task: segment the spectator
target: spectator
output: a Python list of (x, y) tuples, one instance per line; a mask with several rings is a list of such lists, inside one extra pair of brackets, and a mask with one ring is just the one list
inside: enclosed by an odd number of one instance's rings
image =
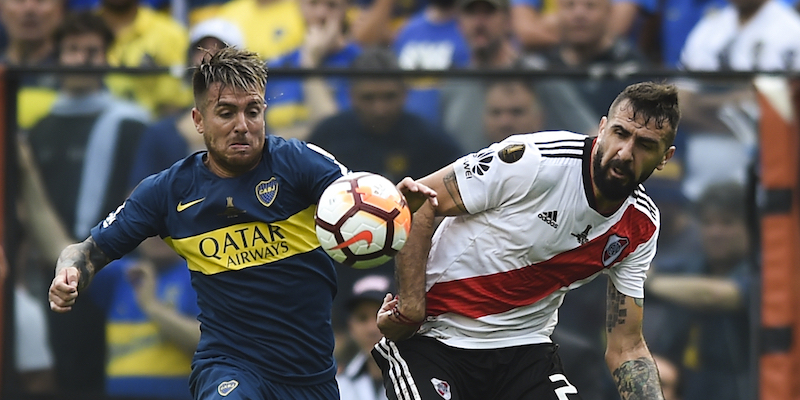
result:
[(140, 256), (123, 259), (112, 263), (98, 273), (93, 284), (97, 288), (90, 292), (93, 301), (107, 313), (107, 336), (106, 394), (111, 396), (174, 400), (191, 399), (188, 382), (191, 369), (191, 360), (200, 338), (200, 324), (196, 318), (199, 312), (195, 293), (191, 286), (190, 274), (185, 261), (158, 238), (148, 238), (139, 247)]
[[(359, 78), (350, 84), (350, 94), (353, 108), (333, 116), (321, 122), (311, 134), (309, 141), (327, 150), (355, 171), (368, 171), (380, 174), (396, 182), (407, 176), (417, 178), (427, 175), (441, 165), (455, 160), (461, 149), (453, 139), (421, 118), (403, 110), (406, 89), (401, 78)], [(381, 49), (367, 49), (353, 64), (352, 69), (368, 71), (383, 70), (399, 70), (395, 57), (390, 51)]]
[(485, 146), (502, 140), (513, 134), (520, 133), (536, 132), (541, 130), (544, 125), (544, 116), (539, 100), (531, 86), (520, 80), (504, 80), (493, 83), (487, 86), (483, 120), (486, 139)]
[[(2, 64), (14, 66), (53, 66), (57, 64), (55, 45), (53, 41), (53, 33), (63, 18), (63, 4), (61, 0), (0, 0), (0, 18), (8, 36), (8, 46), (2, 56)], [(52, 75), (37, 75), (23, 75), (20, 89), (17, 95), (17, 124), (20, 128), (27, 129), (31, 127), (48, 112), (56, 96), (56, 82)]]
[(658, 5), (656, 0), (613, 0), (611, 16), (608, 21), (610, 31), (614, 37), (623, 37), (634, 43), (638, 42), (643, 25), (646, 23), (646, 19), (654, 14)]
[(362, 46), (389, 45), (393, 42), (396, 34), (412, 16), (423, 10), (427, 2), (423, 0), (356, 0), (349, 19), (353, 39)]
[(660, 46), (661, 61), (667, 68), (675, 68), (679, 66), (680, 55), (689, 34), (703, 16), (712, 14), (727, 5), (727, 1), (723, 0), (666, 0), (659, 4), (658, 14), (660, 14), (659, 40), (656, 41)]
[[(180, 24), (169, 17), (139, 4), (139, 0), (101, 0), (99, 14), (115, 34), (114, 43), (108, 51), (108, 65), (115, 67), (184, 67), (188, 39), (186, 31)], [(191, 93), (179, 78), (168, 75), (128, 76), (114, 74), (107, 77), (106, 82), (113, 94), (138, 102), (152, 113), (159, 116), (178, 111), (191, 103)]]
[(395, 293), (392, 274), (370, 274), (359, 279), (352, 285), (346, 305), (348, 332), (357, 345), (359, 351), (355, 356), (345, 367), (344, 371), (336, 376), (339, 385), (341, 400), (386, 400), (385, 390), (383, 388), (381, 371), (370, 353), (373, 347), (380, 341), (382, 334), (378, 329), (375, 316), (381, 306), (383, 297), (389, 292)]
[[(197, 133), (191, 115), (191, 108), (186, 108), (183, 112), (169, 116), (149, 126), (142, 136), (134, 160), (128, 185), (132, 189), (144, 178), (167, 168), (174, 163), (195, 151), (202, 149), (204, 145), (202, 136)], [(241, 34), (236, 25), (225, 20), (215, 18), (204, 21), (193, 27), (190, 33), (190, 42), (188, 59), (191, 66), (187, 80), (191, 79), (191, 73), (204, 57), (224, 47), (229, 46), (244, 48), (244, 42)]]
[[(624, 38), (615, 38), (610, 31), (608, 22), (612, 15), (611, 0), (560, 0), (557, 14), (562, 38), (560, 44), (544, 51), (526, 56), (523, 61), (524, 68), (534, 69), (590, 69), (598, 71), (614, 71), (618, 73), (632, 72), (640, 68), (645, 62), (644, 57)], [(541, 95), (547, 99), (547, 113), (553, 125), (563, 129), (587, 133), (593, 129), (594, 121), (607, 113), (607, 106), (623, 88), (634, 82), (623, 79), (607, 79), (584, 82), (578, 80), (552, 79), (537, 85)]]
[[(800, 42), (795, 38), (800, 37), (800, 17), (794, 9), (779, 0), (734, 0), (719, 12), (708, 15), (701, 19), (689, 35), (681, 55), (681, 66), (692, 71), (800, 71)], [(706, 183), (728, 178), (742, 178), (749, 159), (749, 154), (753, 152), (757, 138), (758, 106), (751, 83), (717, 85), (693, 81), (683, 81), (680, 86), (683, 106), (686, 111), (686, 127), (693, 130), (688, 150), (687, 167), (687, 194), (694, 199)], [(718, 149), (724, 147), (730, 148), (723, 160)]]
[(269, 60), (290, 52), (298, 48), (303, 42), (306, 31), (305, 24), (298, 0), (234, 0), (223, 5), (218, 12), (217, 17), (233, 22), (241, 32), (248, 50), (256, 52), (263, 60)]
[(732, 0), (730, 4), (718, 13), (713, 13), (702, 18), (690, 33), (682, 52), (681, 63), (688, 70), (712, 71), (723, 70), (752, 71), (794, 71), (800, 69), (800, 41), (795, 39), (800, 36), (800, 16), (789, 6), (777, 0)]
[(749, 232), (746, 220), (748, 211), (746, 207), (743, 189), (738, 183), (725, 182), (708, 186), (696, 204), (701, 225), (702, 242), (704, 257), (700, 270), (682, 274), (654, 274), (647, 279), (647, 292), (680, 308), (691, 316), (689, 326), (668, 326), (682, 334), (676, 342), (677, 352), (670, 355), (670, 361), (683, 366), (682, 376), (683, 400), (748, 399), (752, 383), (748, 378), (749, 360), (749, 326), (748, 306), (754, 277)]
[[(509, 0), (459, 0), (459, 26), (466, 40), (470, 50), (469, 68), (478, 69), (499, 69), (512, 67), (518, 58), (518, 53), (510, 38), (509, 21)], [(474, 79), (450, 79), (442, 86), (442, 100), (443, 125), (461, 144), (467, 151), (478, 150), (484, 141), (481, 109), (484, 109), (485, 83)]]
[(560, 32), (557, 19), (554, 12), (554, 1), (543, 2), (542, 0), (513, 0), (512, 3), (511, 21), (514, 35), (519, 41), (523, 48), (530, 51), (534, 51), (549, 47), (558, 43), (560, 39)]
[[(311, 77), (306, 79), (288, 78), (273, 79), (267, 87), (267, 100), (269, 104), (267, 112), (267, 124), (274, 134), (286, 138), (294, 138), (305, 139), (316, 124), (324, 118), (350, 107), (346, 81), (342, 78), (327, 78)], [(267, 64), (271, 67), (279, 67), (312, 69), (321, 67), (332, 68), (344, 68), (349, 66), (361, 51), (357, 45), (348, 39), (345, 33), (345, 14), (348, 0), (332, 0), (325, 2), (313, 0), (299, 0), (307, 30), (303, 45), (298, 49)]]
[[(394, 50), (398, 57), (399, 64), (402, 69), (412, 70), (417, 69), (442, 70), (466, 67), (469, 62), (469, 49), (458, 27), (456, 0), (436, 0), (430, 2), (423, 11), (415, 16), (400, 30), (393, 44)], [(424, 117), (435, 124), (441, 124), (440, 95), (439, 86), (441, 82), (436, 79), (423, 78), (411, 81), (406, 103), (406, 109)]]
[[(129, 150), (135, 147), (147, 121), (147, 112), (135, 105), (114, 99), (103, 87), (101, 77), (93, 75), (71, 74), (62, 76), (61, 85), (62, 89), (50, 113), (34, 126), (27, 135), (33, 159), (22, 175), (33, 176), (41, 174), (43, 191), (50, 199), (24, 197), (27, 204), (38, 204), (29, 215), (28, 228), (47, 264), (55, 262), (62, 244), (88, 234), (92, 222), (112, 211), (128, 194), (127, 179), (133, 155)], [(78, 392), (102, 391), (104, 364), (103, 347), (96, 344), (104, 343), (104, 327), (102, 314), (89, 303), (82, 303), (71, 316), (48, 313), (51, 343), (54, 351), (59, 389), (69, 393)], [(68, 17), (56, 32), (56, 45), (59, 50), (59, 65), (71, 67), (85, 66), (98, 67), (107, 66), (106, 53), (114, 37), (101, 18), (93, 14), (83, 13)], [(76, 359), (82, 360), (82, 368), (74, 368), (70, 363)], [(49, 215), (50, 221), (42, 223)]]

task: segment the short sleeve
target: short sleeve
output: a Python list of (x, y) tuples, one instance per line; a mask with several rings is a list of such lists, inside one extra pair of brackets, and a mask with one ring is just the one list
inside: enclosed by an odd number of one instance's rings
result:
[(148, 177), (142, 181), (128, 198), (114, 211), (110, 213), (106, 218), (91, 229), (91, 236), (103, 252), (111, 259), (117, 259), (135, 249), (144, 239), (162, 233), (166, 210), (166, 193), (164, 193), (166, 172)]
[(335, 180), (349, 172), (348, 168), (337, 161), (335, 157), (315, 144), (300, 142), (300, 157), (297, 158), (298, 166), (303, 171), (302, 178), (306, 185), (311, 201), (316, 204), (321, 196), (323, 191)]
[(453, 166), (461, 197), (468, 212), (472, 214), (495, 208), (513, 199), (526, 195), (538, 175), (540, 160), (540, 155), (538, 149), (512, 137), (475, 153), (471, 153), (456, 160)]
[(651, 238), (641, 245), (632, 253), (621, 262), (615, 265), (607, 271), (609, 278), (619, 292), (627, 296), (635, 298), (644, 298), (644, 283), (651, 263), (656, 253), (656, 248), (658, 233), (657, 228)]

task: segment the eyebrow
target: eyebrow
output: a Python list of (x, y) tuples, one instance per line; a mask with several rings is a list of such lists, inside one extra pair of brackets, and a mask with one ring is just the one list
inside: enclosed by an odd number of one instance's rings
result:
[[(239, 106), (235, 103), (226, 101), (219, 101), (216, 106), (215, 108), (236, 108)], [(252, 100), (246, 104), (244, 108), (247, 108), (255, 105), (257, 106), (263, 104), (264, 104), (264, 102), (260, 100)]]
[[(636, 137), (638, 141), (645, 142), (656, 145), (660, 144), (660, 140), (645, 136), (637, 135)], [(612, 129), (619, 130), (623, 132), (628, 135), (633, 135), (632, 133), (620, 125), (616, 124), (611, 126)]]

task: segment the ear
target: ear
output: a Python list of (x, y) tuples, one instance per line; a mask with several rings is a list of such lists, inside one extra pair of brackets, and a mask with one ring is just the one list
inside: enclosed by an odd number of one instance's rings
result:
[(204, 133), (203, 122), (203, 116), (201, 112), (195, 107), (196, 108), (193, 108), (191, 112), (192, 114), (192, 118), (196, 129), (198, 133), (202, 135)]
[(670, 146), (670, 147), (666, 152), (662, 160), (658, 165), (656, 168), (659, 170), (662, 170), (666, 164), (672, 157), (673, 156), (676, 149), (675, 146)]
[(606, 126), (608, 122), (608, 118), (605, 116), (603, 116), (600, 121), (598, 131), (598, 137), (602, 137), (604, 133)]

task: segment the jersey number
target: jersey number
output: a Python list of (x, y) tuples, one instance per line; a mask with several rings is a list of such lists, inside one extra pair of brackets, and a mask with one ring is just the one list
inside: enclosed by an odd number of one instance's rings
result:
[(548, 377), (554, 383), (559, 381), (563, 381), (566, 385), (558, 388), (554, 390), (559, 400), (569, 400), (568, 394), (577, 394), (578, 392), (577, 388), (568, 382), (567, 378), (562, 374), (555, 374)]

